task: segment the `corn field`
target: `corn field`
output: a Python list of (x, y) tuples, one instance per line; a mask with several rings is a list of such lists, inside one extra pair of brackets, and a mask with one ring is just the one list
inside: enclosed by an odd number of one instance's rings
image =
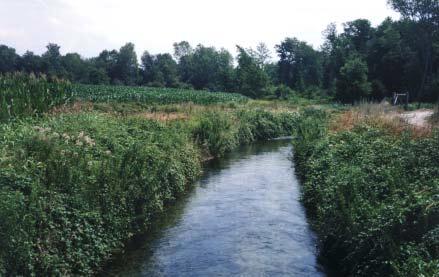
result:
[(188, 102), (203, 105), (228, 102), (245, 102), (248, 98), (242, 95), (234, 93), (212, 92), (183, 89), (163, 88), (141, 87), (117, 86), (95, 85), (85, 85), (79, 84), (74, 86), (74, 96), (79, 99), (95, 102), (109, 102), (113, 101), (120, 102), (136, 102), (160, 104), (172, 104)]
[(70, 82), (56, 79), (47, 80), (44, 76), (38, 77), (22, 73), (14, 73), (12, 74), (0, 75), (0, 121), (6, 121), (21, 116), (40, 114), (47, 111), (57, 105), (66, 103), (70, 100), (72, 95)]

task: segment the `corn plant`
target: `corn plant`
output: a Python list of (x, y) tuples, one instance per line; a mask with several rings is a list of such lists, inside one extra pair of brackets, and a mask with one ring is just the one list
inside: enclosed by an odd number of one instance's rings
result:
[(68, 102), (71, 97), (71, 87), (70, 83), (65, 81), (56, 79), (48, 80), (43, 76), (39, 77), (22, 73), (14, 73), (12, 74), (0, 75), (0, 121), (6, 121), (19, 116), (33, 115), (42, 113), (48, 111), (54, 106)]
[(74, 95), (79, 99), (97, 102), (135, 102), (161, 104), (172, 104), (190, 102), (197, 104), (204, 105), (229, 102), (243, 102), (247, 101), (247, 97), (234, 93), (212, 92), (183, 89), (165, 88), (140, 87), (120, 86), (94, 85), (78, 85), (80, 84), (74, 86)]

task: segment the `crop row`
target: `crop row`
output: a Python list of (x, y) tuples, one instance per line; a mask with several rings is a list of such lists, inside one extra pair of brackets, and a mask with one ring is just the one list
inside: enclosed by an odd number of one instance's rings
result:
[(28, 115), (33, 115), (43, 113), (57, 105), (67, 103), (71, 98), (71, 83), (62, 80), (54, 79), (47, 80), (44, 76), (39, 77), (22, 73), (16, 73), (12, 74), (0, 75), (0, 121), (6, 121), (17, 116)]
[(78, 85), (80, 84), (74, 86), (74, 96), (83, 100), (87, 100), (95, 102), (109, 102), (113, 101), (122, 102), (128, 102), (132, 101), (136, 102), (160, 104), (172, 104), (190, 102), (197, 104), (206, 105), (218, 103), (233, 102), (243, 102), (247, 101), (247, 97), (235, 93), (213, 92), (184, 89), (161, 88), (143, 87), (114, 86), (100, 85)]

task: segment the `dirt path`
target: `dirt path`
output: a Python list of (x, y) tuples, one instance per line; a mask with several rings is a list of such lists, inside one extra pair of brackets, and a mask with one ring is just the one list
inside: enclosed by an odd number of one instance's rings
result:
[(402, 118), (408, 122), (409, 124), (420, 127), (426, 127), (429, 125), (428, 120), (429, 117), (434, 114), (433, 110), (421, 109), (423, 110), (419, 110), (408, 112), (406, 112), (401, 114), (401, 118)]

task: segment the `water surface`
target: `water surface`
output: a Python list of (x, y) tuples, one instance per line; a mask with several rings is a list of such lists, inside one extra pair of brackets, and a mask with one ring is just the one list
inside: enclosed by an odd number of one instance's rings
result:
[(206, 167), (205, 173), (194, 189), (170, 208), (156, 224), (154, 229), (131, 245), (129, 250), (112, 265), (105, 274), (124, 276), (324, 276), (317, 262), (316, 239), (307, 222), (304, 210), (299, 200), (300, 190), (291, 159), (292, 148), (287, 140), (276, 140), (243, 147)]

